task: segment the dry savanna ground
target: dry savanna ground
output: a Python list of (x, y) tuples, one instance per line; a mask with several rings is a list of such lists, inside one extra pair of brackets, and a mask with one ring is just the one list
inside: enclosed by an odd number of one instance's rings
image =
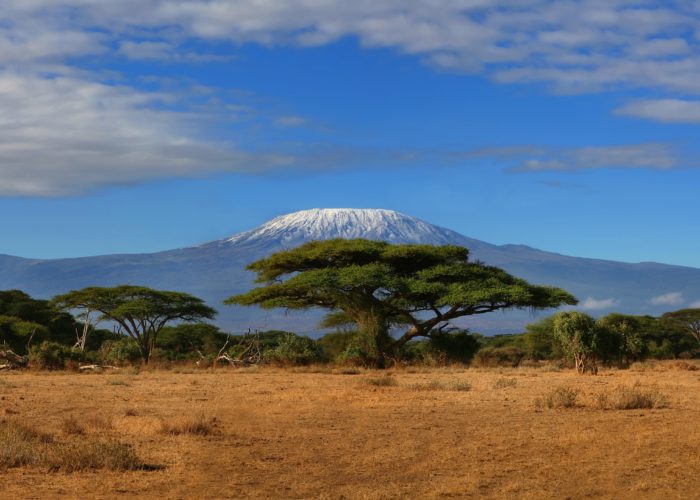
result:
[(64, 373), (0, 373), (0, 469), (2, 498), (98, 497), (225, 498), (432, 498), (436, 497), (601, 498), (694, 498), (700, 489), (700, 374), (691, 363), (666, 362), (623, 370), (604, 370), (596, 377), (545, 368), (487, 369), (406, 369), (384, 372), (322, 368), (291, 369), (255, 368), (246, 369), (122, 371), (102, 374)]

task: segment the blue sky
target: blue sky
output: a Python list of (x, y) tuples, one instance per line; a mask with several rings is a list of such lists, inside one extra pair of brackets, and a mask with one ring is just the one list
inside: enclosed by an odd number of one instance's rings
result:
[(223, 1), (127, 0), (109, 3), (92, 0), (5, 0), (0, 15), (0, 219), (3, 229), (0, 253), (32, 257), (56, 257), (163, 250), (223, 237), (255, 226), (279, 214), (315, 207), (370, 207), (394, 209), (493, 243), (519, 243), (572, 255), (631, 261), (656, 261), (700, 267), (697, 197), (700, 178), (697, 132), (700, 121), (700, 9), (687, 2), (502, 0), (335, 2), (329, 0)]

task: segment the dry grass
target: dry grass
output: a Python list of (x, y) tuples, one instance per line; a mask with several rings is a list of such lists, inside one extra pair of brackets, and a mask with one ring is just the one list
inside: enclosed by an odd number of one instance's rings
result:
[(361, 380), (364, 385), (383, 387), (389, 387), (398, 386), (398, 382), (395, 377), (388, 375), (377, 377), (371, 377)]
[(513, 378), (500, 378), (496, 380), (496, 381), (493, 385), (494, 390), (495, 389), (500, 389), (516, 387), (517, 385), (517, 379)]
[(177, 436), (180, 435), (209, 436), (216, 433), (216, 418), (207, 418), (203, 416), (180, 416), (161, 421), (161, 432), (165, 434)]
[[(364, 368), (353, 374), (298, 372), (275, 368), (219, 368), (188, 373), (152, 370), (126, 375), (31, 372), (3, 374), (0, 392), (0, 416), (11, 411), (0, 426), (0, 456), (3, 498), (152, 498), (466, 498), (694, 498), (700, 490), (700, 468), (700, 432), (696, 431), (700, 402), (700, 373), (668, 363), (657, 363), (645, 370), (603, 370), (596, 378), (537, 366), (494, 370), (457, 367), (393, 369), (390, 376)], [(570, 397), (552, 395), (557, 387), (575, 392), (575, 407), (567, 407)], [(448, 390), (451, 383), (469, 381), (470, 392)], [(83, 434), (64, 431), (73, 416)], [(108, 385), (107, 380), (128, 380), (128, 390)], [(390, 378), (396, 385), (384, 386), (362, 381)], [(140, 471), (144, 462), (163, 465), (159, 470)], [(533, 411), (533, 399), (541, 399), (543, 411)], [(608, 396), (603, 410), (598, 404), (600, 393)], [(430, 390), (414, 390), (420, 384), (430, 385)]]
[(578, 406), (577, 402), (580, 391), (574, 388), (566, 386), (562, 386), (553, 390), (543, 397), (535, 400), (535, 405), (538, 409), (545, 408), (551, 409), (564, 408), (573, 408)]
[(466, 392), (472, 390), (472, 385), (465, 381), (451, 381), (445, 382), (438, 380), (431, 380), (426, 382), (418, 383), (411, 385), (411, 389), (418, 391), (449, 391)]
[[(90, 469), (129, 470), (143, 469), (148, 467), (141, 462), (131, 445), (114, 442), (83, 438), (77, 441), (66, 442), (58, 441), (50, 435), (13, 421), (2, 421), (0, 425), (0, 468), (5, 469), (27, 466), (41, 467), (53, 472), (59, 471), (66, 472), (84, 471)], [(82, 435), (82, 431), (76, 434)]]
[(609, 392), (604, 392), (598, 395), (597, 404), (596, 406), (600, 409), (629, 410), (643, 409), (666, 408), (669, 404), (669, 398), (656, 387), (643, 388), (638, 384), (630, 386), (620, 386)]

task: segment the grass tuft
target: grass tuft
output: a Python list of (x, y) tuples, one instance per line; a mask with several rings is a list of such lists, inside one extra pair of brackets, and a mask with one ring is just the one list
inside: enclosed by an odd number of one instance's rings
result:
[(89, 438), (82, 438), (77, 442), (61, 442), (54, 440), (52, 436), (35, 430), (23, 424), (12, 421), (0, 421), (0, 469), (28, 466), (45, 467), (52, 471), (60, 471), (71, 472), (91, 469), (132, 470), (148, 468), (140, 460), (130, 444), (107, 442)]
[(170, 435), (185, 435), (208, 436), (216, 433), (216, 418), (206, 418), (202, 416), (181, 416), (173, 418), (168, 421), (161, 420), (161, 432)]
[(631, 386), (621, 386), (609, 392), (599, 393), (596, 403), (597, 408), (601, 409), (624, 410), (647, 409), (663, 408), (668, 407), (669, 401), (667, 396), (654, 387), (648, 388), (643, 388), (637, 385)]
[(539, 409), (544, 408), (552, 409), (561, 408), (573, 408), (577, 406), (577, 402), (579, 391), (576, 389), (568, 387), (560, 387), (555, 389), (543, 398), (538, 398), (535, 402), (536, 407)]
[(389, 375), (387, 375), (380, 377), (372, 377), (364, 379), (363, 383), (367, 385), (383, 387), (395, 386), (399, 385), (398, 384), (397, 380), (393, 377)]
[(454, 381), (447, 383), (436, 380), (432, 380), (427, 382), (415, 384), (410, 387), (414, 390), (421, 391), (451, 391), (466, 392), (472, 389), (472, 385), (465, 381)]
[(517, 386), (517, 379), (513, 378), (499, 378), (494, 384), (494, 389), (499, 389), (515, 387)]

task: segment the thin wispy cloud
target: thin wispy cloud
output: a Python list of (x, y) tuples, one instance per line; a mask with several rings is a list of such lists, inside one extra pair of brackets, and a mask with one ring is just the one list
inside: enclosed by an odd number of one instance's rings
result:
[(650, 303), (654, 305), (675, 306), (680, 306), (686, 301), (681, 292), (670, 292), (665, 294), (664, 294), (651, 298)]
[(557, 149), (551, 149), (544, 154), (534, 157), (523, 159), (521, 163), (511, 169), (516, 172), (566, 171), (608, 168), (636, 168), (669, 169), (680, 165), (680, 158), (674, 148), (666, 144), (646, 143), (645, 144)]
[(631, 102), (615, 110), (616, 115), (640, 118), (657, 121), (665, 123), (700, 123), (700, 101), (696, 100), (670, 99), (657, 99), (653, 100), (641, 100)]
[(580, 308), (588, 310), (603, 310), (612, 308), (618, 305), (619, 301), (613, 298), (600, 299), (596, 299), (592, 297), (588, 297), (580, 303)]

